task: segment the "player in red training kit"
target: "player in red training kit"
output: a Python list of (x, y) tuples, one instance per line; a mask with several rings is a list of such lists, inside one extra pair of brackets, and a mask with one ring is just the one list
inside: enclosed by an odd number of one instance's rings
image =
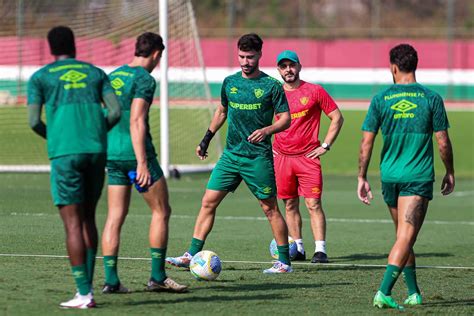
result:
[[(289, 104), (291, 116), (291, 124), (290, 128), (275, 135), (275, 140), (273, 144), (275, 170), (277, 186), (277, 196), (284, 201), (286, 209), (286, 218), (290, 235), (297, 242), (298, 251), (295, 260), (305, 260), (306, 256), (302, 240), (302, 222), (299, 210), (299, 196), (303, 196), (310, 215), (311, 227), (315, 242), (315, 252), (312, 258), (311, 263), (328, 263), (325, 240), (326, 230), (326, 222), (321, 200), (323, 183), (321, 170), (320, 157), (330, 150), (343, 124), (343, 117), (335, 102), (321, 86), (302, 81), (299, 76), (302, 67), (296, 52), (287, 50), (280, 53), (277, 58), (278, 70), (284, 81), (284, 89)], [(321, 144), (318, 138), (321, 113), (322, 111), (332, 120), (323, 143)]]

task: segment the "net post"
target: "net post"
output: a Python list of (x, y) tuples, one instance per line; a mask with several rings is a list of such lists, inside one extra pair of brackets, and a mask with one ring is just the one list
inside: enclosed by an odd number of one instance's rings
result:
[(160, 147), (160, 161), (165, 178), (169, 178), (169, 131), (168, 86), (168, 53), (169, 49), (168, 36), (168, 0), (159, 0), (159, 30), (166, 48), (163, 52), (160, 64), (160, 140), (161, 138)]

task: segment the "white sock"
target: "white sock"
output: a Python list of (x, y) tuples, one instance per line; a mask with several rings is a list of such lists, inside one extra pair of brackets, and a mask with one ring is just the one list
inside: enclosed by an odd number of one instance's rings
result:
[(315, 252), (321, 252), (326, 253), (326, 242), (324, 241), (315, 241)]
[(305, 252), (302, 239), (296, 239), (295, 242), (297, 246), (297, 251), (301, 253), (305, 253)]

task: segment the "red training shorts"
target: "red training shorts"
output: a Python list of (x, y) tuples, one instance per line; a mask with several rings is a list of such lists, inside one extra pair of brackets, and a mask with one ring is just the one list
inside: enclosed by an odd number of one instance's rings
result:
[(321, 198), (323, 185), (321, 167), (319, 158), (311, 159), (305, 156), (296, 156), (298, 157), (282, 155), (274, 152), (274, 164), (277, 189), (277, 197), (280, 199), (287, 199), (302, 196), (306, 198)]

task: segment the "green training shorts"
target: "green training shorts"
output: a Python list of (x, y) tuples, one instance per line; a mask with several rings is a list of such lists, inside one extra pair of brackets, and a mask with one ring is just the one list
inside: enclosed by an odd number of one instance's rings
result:
[(252, 158), (235, 155), (225, 150), (212, 172), (209, 181), (207, 185), (207, 189), (219, 191), (229, 191), (233, 193), (243, 179), (246, 184), (254, 196), (261, 200), (276, 196), (276, 187), (273, 162), (273, 156), (267, 157), (260, 156)]
[(51, 173), (50, 177), (52, 198), (55, 205), (69, 205), (82, 203), (88, 201), (95, 203), (98, 201), (101, 195), (105, 176), (106, 153), (98, 153), (96, 154), (75, 154), (60, 156), (51, 160)]
[[(126, 160), (122, 161), (118, 160), (108, 160), (107, 163), (108, 181), (108, 185), (131, 185), (130, 180), (128, 176), (128, 171), (135, 171), (137, 167), (137, 160)], [(152, 178), (153, 182), (157, 181), (163, 176), (163, 172), (158, 162), (156, 157), (147, 159), (147, 163), (148, 169)]]
[(388, 206), (393, 207), (397, 207), (398, 203), (398, 196), (420, 196), (432, 201), (433, 195), (433, 181), (429, 181), (427, 182), (416, 182), (396, 183), (392, 183), (382, 182), (382, 192), (384, 200)]

